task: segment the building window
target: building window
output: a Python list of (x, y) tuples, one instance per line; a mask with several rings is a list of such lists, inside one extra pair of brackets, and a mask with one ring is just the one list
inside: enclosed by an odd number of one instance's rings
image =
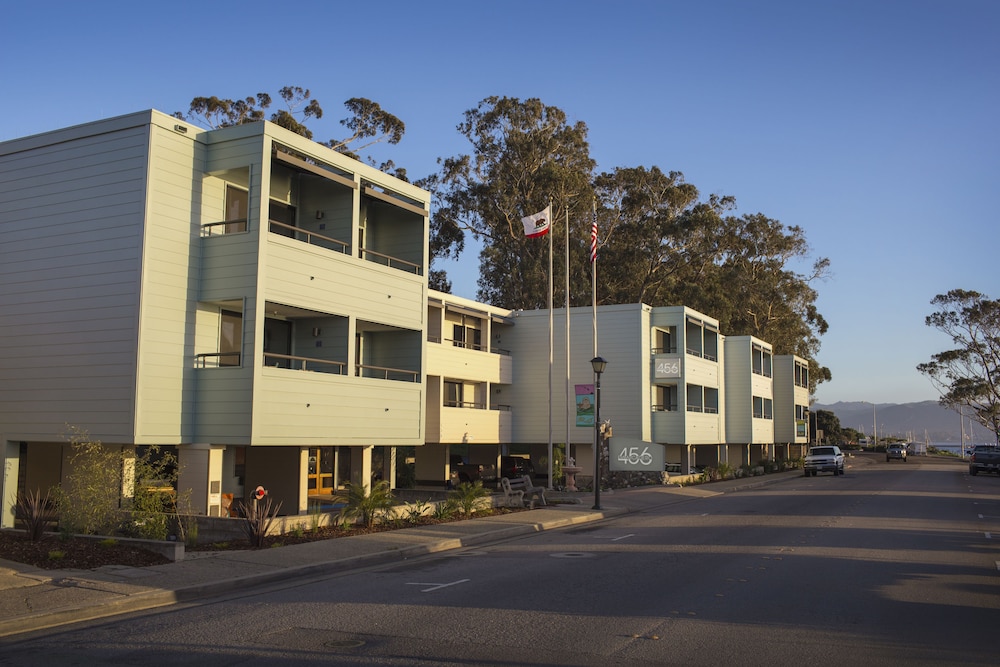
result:
[(444, 405), (447, 407), (462, 407), (464, 403), (463, 398), (463, 393), (464, 387), (462, 383), (447, 380), (444, 382), (445, 388), (445, 398)]
[(249, 194), (247, 190), (227, 184), (225, 192), (225, 233), (247, 232), (248, 210)]
[(676, 353), (677, 349), (676, 331), (676, 327), (667, 327), (666, 329), (655, 329), (655, 339), (654, 343), (653, 354), (667, 354)]
[(773, 419), (773, 401), (770, 399), (754, 396), (753, 399), (753, 417), (761, 419)]
[(219, 366), (239, 366), (241, 362), (242, 326), (242, 314), (235, 311), (221, 310), (219, 350)]
[(457, 323), (453, 325), (453, 345), (478, 350), (482, 349), (481, 340), (481, 330), (475, 327)]
[(688, 412), (704, 412), (704, 405), (703, 386), (688, 384), (686, 388), (687, 397), (686, 406)]
[(766, 377), (772, 377), (772, 355), (771, 351), (755, 344), (752, 353), (752, 370), (754, 374), (762, 375)]
[(808, 388), (809, 384), (808, 366), (799, 362), (795, 362), (794, 379), (795, 385), (799, 387)]
[(677, 411), (677, 387), (672, 385), (656, 386), (654, 400), (653, 411)]

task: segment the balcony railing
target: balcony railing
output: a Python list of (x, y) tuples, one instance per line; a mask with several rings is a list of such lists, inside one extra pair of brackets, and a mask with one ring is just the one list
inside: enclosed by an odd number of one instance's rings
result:
[[(311, 245), (315, 245), (346, 254), (350, 253), (350, 244), (340, 240), (274, 220), (269, 220), (270, 231), (274, 233), (305, 242)], [(285, 233), (281, 230), (284, 230), (291, 233)]]
[(456, 347), (460, 347), (487, 352), (504, 356), (511, 356), (511, 351), (506, 349), (494, 347), (487, 351), (486, 346), (469, 343), (452, 339), (442, 338), (439, 336), (434, 336), (428, 335), (426, 340), (430, 343), (440, 344), (449, 343)]
[(416, 275), (422, 275), (422, 267), (417, 264), (368, 249), (362, 249), (361, 254), (362, 258), (383, 265), (412, 273)]
[(216, 368), (227, 367), (225, 368), (239, 367), (241, 363), (241, 356), (239, 352), (220, 352), (218, 353), (204, 353), (195, 355), (195, 368)]
[(653, 404), (652, 407), (652, 411), (657, 412), (677, 412), (677, 404)]
[(420, 372), (416, 371), (383, 367), (361, 364), (356, 364), (356, 375), (360, 377), (410, 382), (420, 382)]
[(264, 366), (309, 371), (322, 372), (342, 375), (346, 374), (347, 363), (344, 362), (273, 353), (264, 353)]

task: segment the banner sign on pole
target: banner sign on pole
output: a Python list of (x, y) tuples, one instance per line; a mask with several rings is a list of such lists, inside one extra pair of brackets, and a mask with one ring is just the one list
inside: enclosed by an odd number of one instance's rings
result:
[(575, 385), (576, 403), (576, 427), (589, 427), (593, 428), (595, 424), (595, 392), (594, 385), (591, 384), (587, 385)]

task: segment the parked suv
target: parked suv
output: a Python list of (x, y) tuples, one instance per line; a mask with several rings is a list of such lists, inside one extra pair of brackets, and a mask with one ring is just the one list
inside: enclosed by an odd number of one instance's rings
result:
[(831, 472), (836, 476), (844, 474), (845, 460), (845, 456), (838, 446), (818, 446), (811, 448), (805, 458), (804, 467), (804, 472), (806, 476), (811, 476), (815, 477), (819, 472)]
[(893, 459), (898, 459), (904, 462), (907, 460), (907, 447), (903, 444), (896, 443), (888, 445), (886, 452), (886, 461), (889, 461)]

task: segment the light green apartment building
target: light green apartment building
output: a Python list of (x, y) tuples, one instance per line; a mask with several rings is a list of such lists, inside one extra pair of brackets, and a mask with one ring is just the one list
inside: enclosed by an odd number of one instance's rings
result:
[[(427, 289), (430, 193), (267, 122), (213, 130), (202, 129), (156, 111), (147, 111), (0, 143), (0, 451), (3, 461), (1, 526), (10, 526), (16, 493), (58, 485), (68, 472), (68, 429), (79, 428), (112, 449), (156, 445), (175, 448), (181, 464), (180, 486), (190, 492), (194, 512), (223, 517), (231, 503), (260, 485), (289, 513), (306, 512), (311, 498), (332, 494), (346, 483), (397, 478), (397, 466), (412, 465), (417, 483), (444, 486), (451, 478), (450, 462), (496, 464), (504, 454), (529, 455), (544, 475), (549, 440), (568, 444), (586, 474), (593, 473), (593, 430), (568, 424), (566, 386), (594, 382), (589, 362), (594, 350), (590, 309), (572, 309), (568, 358), (563, 310), (554, 315), (553, 391), (549, 390), (548, 312), (509, 311)], [(605, 412), (618, 436), (664, 446), (667, 462), (684, 472), (700, 464), (784, 455), (808, 440), (800, 424), (809, 417), (804, 359), (775, 357), (766, 387), (753, 382), (755, 340), (737, 344), (719, 332), (717, 321), (683, 307), (657, 308), (636, 304), (599, 308), (599, 352), (610, 361), (604, 380)]]

